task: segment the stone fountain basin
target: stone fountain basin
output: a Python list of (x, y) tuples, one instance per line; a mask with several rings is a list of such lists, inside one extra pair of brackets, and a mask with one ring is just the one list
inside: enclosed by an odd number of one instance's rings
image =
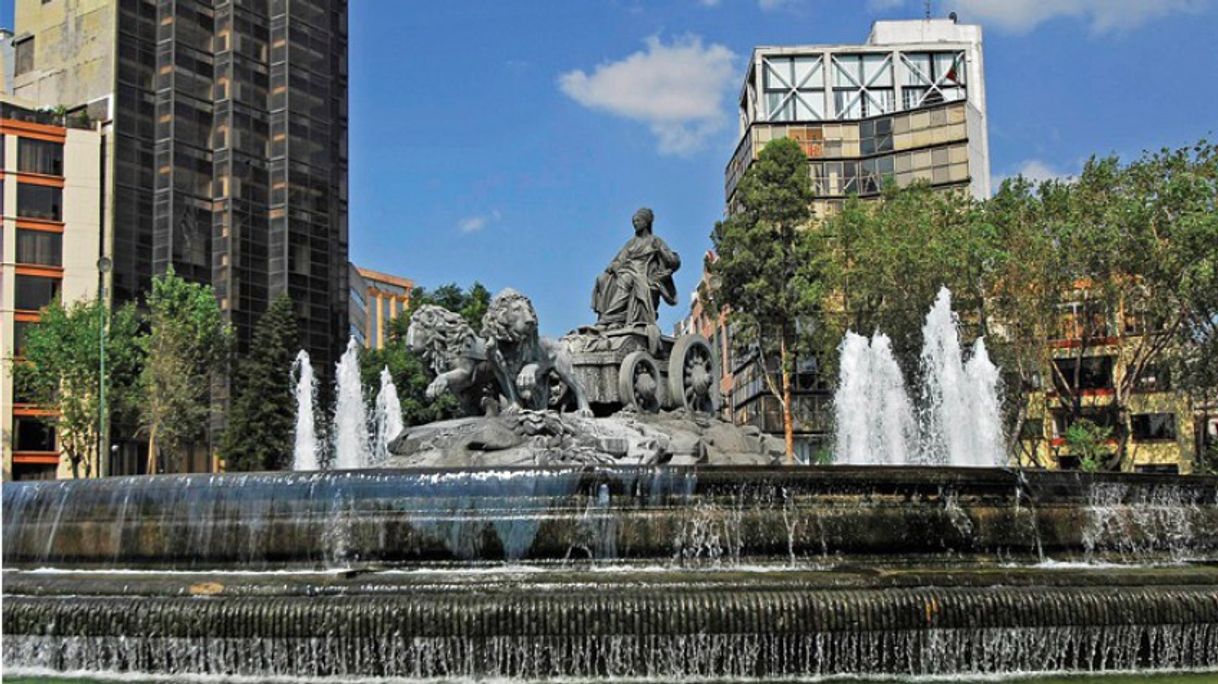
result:
[(92, 481), (19, 482), (3, 484), (3, 559), (6, 567), (221, 569), (269, 570), (338, 567), (395, 567), (512, 562), (550, 564), (592, 559), (615, 562), (642, 561), (684, 565), (730, 562), (869, 563), (1111, 560), (1135, 563), (1218, 559), (1218, 478), (969, 468), (865, 466), (785, 467), (578, 467), (415, 469), (131, 477)]

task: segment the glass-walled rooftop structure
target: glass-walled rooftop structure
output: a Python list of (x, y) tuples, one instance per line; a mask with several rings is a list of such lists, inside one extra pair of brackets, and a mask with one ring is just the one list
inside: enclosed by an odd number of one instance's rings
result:
[(866, 44), (855, 45), (766, 46), (755, 48), (739, 100), (741, 140), (725, 172), (725, 193), (729, 206), (741, 176), (767, 142), (784, 136), (797, 140), (809, 158), (809, 170), (818, 199), (815, 207), (819, 215), (833, 211), (847, 195), (876, 196), (889, 179), (903, 186), (919, 179), (941, 187), (965, 187), (978, 198), (990, 194), (981, 27), (958, 24), (951, 20), (877, 22)]

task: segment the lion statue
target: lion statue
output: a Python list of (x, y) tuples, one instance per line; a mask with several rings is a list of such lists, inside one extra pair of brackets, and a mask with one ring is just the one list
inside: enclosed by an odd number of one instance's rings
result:
[(497, 414), (503, 393), (508, 403), (519, 404), (514, 389), (497, 367), (487, 359), (486, 346), (460, 315), (436, 305), (423, 305), (413, 314), (406, 337), (406, 344), (409, 350), (419, 355), (435, 377), (426, 390), (426, 397), (433, 400), (447, 391), (457, 397), (465, 415)]
[(592, 413), (585, 390), (576, 378), (566, 349), (560, 343), (538, 336), (538, 317), (528, 297), (508, 287), (496, 294), (491, 300), (482, 321), (481, 337), (485, 340), (488, 360), (512, 383), (522, 408), (537, 410), (549, 408), (551, 388), (551, 375), (556, 376), (574, 401), (577, 415), (591, 417)]

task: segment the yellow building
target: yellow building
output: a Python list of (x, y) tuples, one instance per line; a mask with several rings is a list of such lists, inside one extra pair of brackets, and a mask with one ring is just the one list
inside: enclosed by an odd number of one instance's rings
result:
[(390, 322), (408, 309), (414, 284), (410, 279), (362, 268), (349, 263), (349, 307), (350, 334), (367, 349), (382, 349), (388, 339)]
[[(61, 118), (31, 109), (14, 100), (0, 100), (0, 158), (4, 162), (0, 182), (4, 233), (0, 246), (0, 408), (4, 479), (51, 479), (71, 476), (71, 466), (59, 457), (54, 430), (38, 420), (42, 411), (13, 393), (13, 363), (20, 360), (26, 332), (39, 321), (39, 310), (56, 299), (69, 302), (98, 296), (98, 258), (103, 254), (101, 157), (105, 138), (99, 131), (65, 128)], [(90, 472), (99, 471), (95, 462)]]
[[(1128, 429), (1127, 455), (1121, 464), (1121, 470), (1148, 473), (1193, 473), (1195, 456), (1206, 440), (1206, 420), (1187, 394), (1174, 388), (1166, 361), (1152, 357), (1135, 381), (1129, 376), (1142, 353), (1138, 348), (1155, 332), (1147, 330), (1142, 319), (1122, 311), (1110, 312), (1080, 296), (1080, 300), (1061, 304), (1058, 323), (1047, 343), (1047, 366), (1041, 369), (1041, 384), (1029, 395), (1028, 416), (1020, 437), (1023, 447), (1020, 458), (1025, 466), (1070, 469), (1084, 467), (1079, 454), (1072, 453), (1065, 435), (1075, 420), (1082, 417), (1117, 435)], [(1118, 444), (1114, 437), (1100, 447), (1110, 455), (1114, 454)], [(1122, 403), (1129, 415), (1128, 428), (1124, 428), (1120, 410)], [(1075, 400), (1079, 406), (1077, 413), (1071, 407)]]

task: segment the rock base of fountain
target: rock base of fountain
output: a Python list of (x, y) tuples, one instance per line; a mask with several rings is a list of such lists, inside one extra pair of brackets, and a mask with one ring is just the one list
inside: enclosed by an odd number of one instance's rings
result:
[(396, 467), (546, 466), (580, 464), (620, 465), (696, 465), (767, 465), (778, 462), (785, 452), (783, 442), (752, 427), (741, 427), (706, 415), (677, 411), (654, 414), (625, 411), (604, 418), (582, 417), (570, 413), (523, 411), (496, 416), (461, 418), (412, 427), (399, 435), (388, 448), (392, 455), (386, 465)]

